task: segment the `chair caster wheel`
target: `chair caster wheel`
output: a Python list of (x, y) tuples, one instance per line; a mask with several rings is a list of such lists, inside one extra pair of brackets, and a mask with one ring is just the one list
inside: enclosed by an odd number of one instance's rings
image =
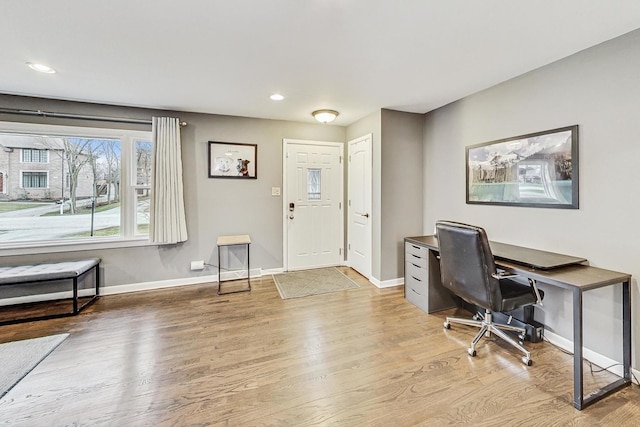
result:
[(525, 356), (524, 355), (521, 359), (524, 364), (528, 366), (532, 366), (533, 362), (531, 359)]
[(526, 338), (525, 334), (518, 334), (517, 338), (522, 342), (523, 340), (524, 342)]
[(473, 349), (469, 348), (467, 351), (468, 353), (471, 357), (475, 357), (476, 355), (476, 351)]
[(451, 327), (449, 322), (445, 321), (443, 324), (443, 328), (446, 329), (450, 329)]

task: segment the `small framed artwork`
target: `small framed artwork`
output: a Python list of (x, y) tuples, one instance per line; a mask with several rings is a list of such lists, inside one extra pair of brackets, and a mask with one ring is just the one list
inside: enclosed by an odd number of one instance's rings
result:
[(214, 178), (257, 179), (257, 144), (230, 143), (209, 141), (208, 150), (208, 178)]
[(466, 147), (466, 203), (531, 207), (579, 209), (579, 200), (578, 125), (566, 127), (488, 142)]

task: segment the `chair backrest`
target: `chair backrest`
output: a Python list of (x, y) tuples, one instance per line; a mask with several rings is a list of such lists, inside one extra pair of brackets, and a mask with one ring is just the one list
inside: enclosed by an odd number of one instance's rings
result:
[(468, 302), (492, 311), (500, 311), (502, 299), (499, 281), (492, 276), (496, 271), (494, 259), (489, 244), (487, 236), (483, 228), (470, 225), (447, 221), (437, 221), (436, 229), (440, 254), (440, 265), (442, 284), (452, 292)]

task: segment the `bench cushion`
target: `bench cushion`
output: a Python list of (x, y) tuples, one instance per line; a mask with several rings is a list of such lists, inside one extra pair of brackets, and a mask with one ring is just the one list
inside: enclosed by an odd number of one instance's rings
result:
[(0, 267), (0, 285), (4, 285), (33, 282), (50, 280), (67, 279), (79, 276), (100, 263), (100, 258), (90, 258), (81, 260), (62, 262)]

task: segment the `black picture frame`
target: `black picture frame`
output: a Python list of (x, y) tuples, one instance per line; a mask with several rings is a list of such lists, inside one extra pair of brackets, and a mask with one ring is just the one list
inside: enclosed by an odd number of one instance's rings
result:
[(208, 178), (239, 179), (257, 179), (257, 144), (237, 143), (208, 141)]
[(487, 142), (466, 147), (466, 204), (474, 204), (569, 209), (579, 209), (578, 125), (565, 127)]

